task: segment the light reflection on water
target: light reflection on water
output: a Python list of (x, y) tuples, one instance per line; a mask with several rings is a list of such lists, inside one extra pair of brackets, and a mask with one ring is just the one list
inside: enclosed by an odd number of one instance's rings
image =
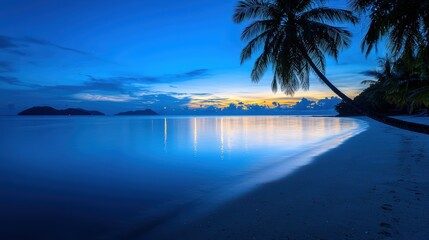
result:
[(343, 140), (363, 129), (363, 124), (357, 120), (337, 118), (311, 117), (286, 117), (261, 116), (257, 117), (24, 117), (0, 117), (0, 185), (0, 233), (0, 238), (15, 236), (57, 239), (66, 233), (73, 238), (92, 239), (108, 235), (112, 232), (123, 231), (135, 220), (147, 216), (155, 216), (164, 209), (171, 208), (187, 201), (210, 198), (216, 192), (216, 196), (231, 196), (241, 193), (255, 185), (286, 175), (298, 167), (309, 163), (309, 156), (319, 154), (323, 150), (337, 145)]

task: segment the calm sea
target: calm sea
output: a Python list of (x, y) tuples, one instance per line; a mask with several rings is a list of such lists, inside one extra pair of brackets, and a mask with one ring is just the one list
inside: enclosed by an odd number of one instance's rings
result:
[(162, 225), (172, 224), (173, 219), (206, 211), (220, 203), (244, 193), (259, 185), (282, 177), (311, 162), (312, 157), (337, 146), (346, 139), (364, 130), (367, 126), (361, 120), (327, 117), (302, 117), (251, 116), (247, 117), (0, 117), (0, 239), (107, 239), (139, 237)]

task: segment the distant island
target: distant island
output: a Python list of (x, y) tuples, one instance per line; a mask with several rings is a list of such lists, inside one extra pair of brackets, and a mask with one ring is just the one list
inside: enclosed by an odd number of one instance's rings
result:
[(147, 110), (140, 110), (132, 111), (122, 112), (114, 115), (119, 116), (134, 116), (151, 115), (159, 115), (159, 114), (150, 109), (145, 109)]
[(31, 115), (35, 116), (40, 115), (77, 115), (81, 116), (86, 115), (93, 115), (100, 116), (105, 115), (104, 113), (97, 111), (90, 111), (78, 108), (70, 108), (62, 110), (58, 110), (52, 107), (46, 106), (37, 106), (25, 110), (17, 114), (20, 115)]

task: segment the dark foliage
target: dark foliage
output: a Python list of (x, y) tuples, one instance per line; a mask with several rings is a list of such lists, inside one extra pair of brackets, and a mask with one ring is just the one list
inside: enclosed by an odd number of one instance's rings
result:
[[(380, 59), (380, 71), (369, 71), (365, 73), (376, 80), (366, 80), (361, 82), (370, 86), (354, 99), (355, 103), (377, 113), (393, 115), (400, 113), (412, 113), (429, 108), (429, 79), (423, 67), (421, 67), (423, 64), (420, 58), (403, 57), (396, 61), (392, 61), (390, 58)], [(354, 110), (344, 104), (339, 104), (336, 109), (341, 115), (358, 115)]]

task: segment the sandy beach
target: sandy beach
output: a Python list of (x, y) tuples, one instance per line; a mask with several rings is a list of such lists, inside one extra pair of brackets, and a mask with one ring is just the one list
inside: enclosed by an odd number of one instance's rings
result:
[(383, 125), (366, 118), (361, 118), (369, 123), (368, 130), (348, 140), (340, 146), (317, 157), (313, 163), (278, 181), (266, 184), (244, 196), (225, 204), (212, 212), (192, 223), (183, 223), (183, 228), (165, 239), (316, 239), (399, 239), (418, 240), (429, 239), (429, 136), (410, 132)]

